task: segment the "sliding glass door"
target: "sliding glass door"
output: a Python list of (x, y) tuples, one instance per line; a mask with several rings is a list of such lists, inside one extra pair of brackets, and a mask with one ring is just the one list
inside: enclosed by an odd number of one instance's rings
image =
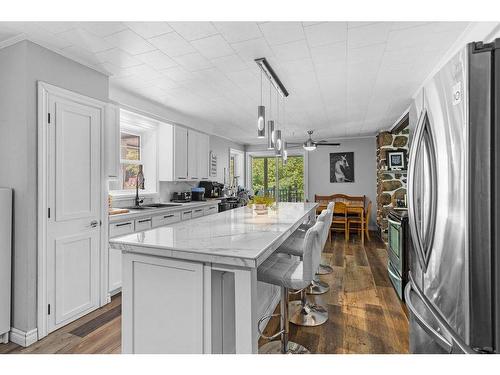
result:
[[(279, 197), (279, 201), (286, 202), (299, 202), (304, 201), (304, 158), (301, 154), (296, 156), (289, 156), (286, 165), (282, 165), (281, 158), (277, 158), (270, 156), (251, 156), (251, 186), (255, 195), (268, 195), (275, 196), (277, 188)], [(276, 187), (276, 159), (278, 170), (278, 187)]]

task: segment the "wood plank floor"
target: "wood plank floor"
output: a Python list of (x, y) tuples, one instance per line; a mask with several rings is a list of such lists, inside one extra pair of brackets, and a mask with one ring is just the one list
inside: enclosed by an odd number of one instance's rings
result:
[[(314, 297), (317, 303), (326, 306), (329, 312), (329, 320), (323, 325), (316, 327), (298, 327), (290, 324), (290, 340), (300, 343), (310, 349), (312, 353), (408, 353), (408, 321), (404, 307), (400, 302), (387, 276), (387, 256), (384, 244), (374, 236), (362, 246), (358, 238), (354, 237), (347, 244), (341, 235), (335, 235), (333, 243), (327, 243), (323, 257), (334, 269), (333, 274), (321, 276), (322, 280), (328, 282), (331, 287), (328, 293)], [(113, 297), (111, 303), (62, 328), (29, 347), (24, 348), (12, 343), (0, 345), (0, 353), (85, 353), (120, 353), (121, 333), (121, 295)], [(267, 327), (266, 333), (275, 332), (279, 320), (273, 319)], [(267, 342), (261, 338), (259, 345)]]

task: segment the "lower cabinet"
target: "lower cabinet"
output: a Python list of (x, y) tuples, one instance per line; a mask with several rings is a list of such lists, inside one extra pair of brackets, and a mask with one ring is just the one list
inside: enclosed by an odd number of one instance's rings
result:
[(115, 249), (109, 248), (109, 261), (108, 284), (108, 290), (111, 295), (118, 293), (121, 289), (122, 285), (122, 254), (121, 250), (117, 250)]
[[(218, 203), (214, 205), (196, 208), (192, 208), (182, 211), (166, 212), (162, 214), (157, 214), (151, 217), (147, 217), (134, 220), (128, 220), (121, 222), (113, 223), (109, 225), (109, 237), (112, 238), (132, 233), (172, 224), (181, 221), (216, 213), (218, 212)], [(108, 292), (113, 295), (121, 291), (122, 283), (122, 251), (109, 248), (108, 255)]]

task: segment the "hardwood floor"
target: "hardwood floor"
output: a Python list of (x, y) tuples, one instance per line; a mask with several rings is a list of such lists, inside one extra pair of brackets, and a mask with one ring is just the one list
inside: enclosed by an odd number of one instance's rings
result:
[[(305, 346), (315, 353), (408, 353), (408, 322), (404, 307), (400, 302), (387, 276), (387, 256), (384, 244), (375, 236), (362, 247), (358, 238), (354, 235), (347, 244), (341, 235), (336, 234), (332, 244), (327, 243), (323, 258), (335, 269), (332, 274), (320, 278), (330, 284), (330, 291), (323, 295), (313, 297), (317, 303), (326, 306), (329, 312), (329, 319), (325, 324), (315, 327), (298, 327), (290, 324), (290, 339)], [(113, 297), (111, 303), (62, 328), (29, 347), (24, 348), (12, 343), (0, 345), (0, 353), (102, 353), (120, 353), (121, 333), (121, 295)], [(276, 331), (278, 322), (276, 317), (269, 324), (266, 330), (268, 334)], [(268, 341), (262, 339), (258, 341), (260, 345)]]

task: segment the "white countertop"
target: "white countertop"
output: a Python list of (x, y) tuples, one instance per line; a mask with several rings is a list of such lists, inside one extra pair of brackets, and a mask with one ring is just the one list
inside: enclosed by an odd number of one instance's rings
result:
[(276, 210), (269, 210), (268, 215), (257, 215), (251, 208), (243, 207), (178, 223), (120, 237), (110, 240), (111, 247), (122, 251), (190, 260), (248, 267), (257, 267), (288, 238), (291, 233), (315, 210), (317, 203), (279, 203)]
[(177, 211), (182, 210), (193, 208), (209, 206), (218, 204), (221, 200), (213, 199), (208, 199), (205, 201), (193, 201), (184, 203), (180, 203), (168, 202), (177, 206), (152, 208), (135, 210), (131, 208), (128, 213), (109, 215), (109, 223), (113, 223), (122, 221), (127, 220), (139, 218), (148, 217), (167, 212)]

